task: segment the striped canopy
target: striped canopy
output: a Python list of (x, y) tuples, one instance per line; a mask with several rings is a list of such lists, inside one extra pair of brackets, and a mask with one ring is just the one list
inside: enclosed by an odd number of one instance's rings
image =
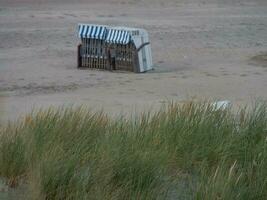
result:
[(80, 24), (79, 27), (79, 37), (82, 38), (100, 39), (104, 40), (106, 37), (107, 28), (103, 26), (88, 25), (84, 24)]
[(108, 32), (106, 39), (106, 42), (110, 43), (121, 44), (126, 44), (130, 43), (131, 39), (131, 36), (128, 31), (115, 29), (110, 29)]

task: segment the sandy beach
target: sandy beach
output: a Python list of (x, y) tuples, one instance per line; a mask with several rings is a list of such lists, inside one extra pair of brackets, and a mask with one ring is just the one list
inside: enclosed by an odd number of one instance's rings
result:
[[(111, 114), (130, 113), (129, 111), (139, 112), (151, 108), (157, 108), (171, 101), (183, 102), (192, 99), (229, 100), (236, 106), (247, 104), (258, 98), (267, 100), (267, 59), (263, 56), (267, 51), (267, 4), (265, 0), (251, 1), (209, 0), (196, 1), (166, 0), (83, 0), (76, 1), (66, 0), (22, 0), (0, 0), (0, 120), (5, 121), (9, 119), (13, 120), (35, 108), (45, 108), (51, 106), (74, 105), (84, 105), (96, 110), (102, 109)], [(154, 65), (154, 70), (147, 73), (140, 74), (91, 70), (77, 70), (76, 65), (76, 51), (79, 40), (77, 36), (77, 26), (79, 22), (139, 27), (144, 28), (149, 32), (151, 41)]]

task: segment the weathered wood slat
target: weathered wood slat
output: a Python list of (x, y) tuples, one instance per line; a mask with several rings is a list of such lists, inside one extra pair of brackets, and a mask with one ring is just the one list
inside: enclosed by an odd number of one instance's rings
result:
[[(133, 70), (136, 69), (136, 56), (134, 52), (136, 51), (136, 50), (135, 46), (131, 43), (126, 45), (118, 44), (108, 44), (104, 41), (103, 40), (91, 39), (83, 39), (82, 37), (81, 52), (81, 66), (84, 67), (100, 69), (105, 69), (112, 70), (112, 66), (110, 66), (115, 64), (115, 68), (115, 69), (120, 70), (135, 71)], [(108, 53), (111, 51), (116, 54), (115, 55), (115, 63), (114, 62)]]

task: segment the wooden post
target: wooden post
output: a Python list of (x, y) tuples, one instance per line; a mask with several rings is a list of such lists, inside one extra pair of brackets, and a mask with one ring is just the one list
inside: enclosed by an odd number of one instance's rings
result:
[(107, 65), (108, 65), (107, 69), (110, 70), (111, 70), (111, 58), (110, 49), (110, 45), (108, 45), (107, 50)]
[(82, 67), (81, 63), (82, 65), (81, 60), (81, 46), (83, 45), (79, 44), (77, 47), (77, 68), (78, 68)]
[(94, 68), (93, 64), (94, 58), (94, 39), (91, 39), (90, 50), (90, 68)]
[(90, 39), (89, 50), (89, 58), (88, 67), (91, 68), (92, 58), (92, 39)]
[(96, 68), (95, 59), (95, 45), (96, 41), (97, 40), (93, 39), (93, 55), (92, 53), (93, 57), (93, 66), (91, 67)]
[(100, 55), (101, 61), (100, 59), (101, 69), (103, 69), (103, 40), (101, 40), (100, 43)]
[(87, 55), (88, 57), (88, 40), (86, 37), (85, 42), (85, 65), (87, 68), (88, 59)]
[(84, 56), (83, 50), (84, 52), (84, 40), (85, 39), (81, 38), (82, 42), (81, 50), (82, 64), (80, 65), (84, 66), (84, 59), (83, 54)]

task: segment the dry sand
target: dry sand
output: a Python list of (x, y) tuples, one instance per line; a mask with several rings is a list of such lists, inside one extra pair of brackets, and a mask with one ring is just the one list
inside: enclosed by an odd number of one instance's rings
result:
[[(229, 100), (235, 105), (239, 105), (249, 103), (256, 98), (267, 99), (267, 65), (263, 57), (254, 57), (267, 51), (267, 5), (266, 0), (249, 1), (217, 0), (92, 0), (38, 0), (0, 0), (0, 120), (14, 119), (34, 108), (65, 105), (78, 105), (83, 104), (95, 109), (103, 109), (111, 114), (126, 113), (130, 111), (141, 111), (152, 107), (157, 108), (171, 100), (181, 102), (194, 98), (196, 99)], [(76, 65), (76, 48), (79, 41), (76, 34), (78, 22), (131, 26), (145, 28), (150, 33), (155, 69), (151, 72), (142, 74), (120, 73), (92, 70), (77, 70)]]

